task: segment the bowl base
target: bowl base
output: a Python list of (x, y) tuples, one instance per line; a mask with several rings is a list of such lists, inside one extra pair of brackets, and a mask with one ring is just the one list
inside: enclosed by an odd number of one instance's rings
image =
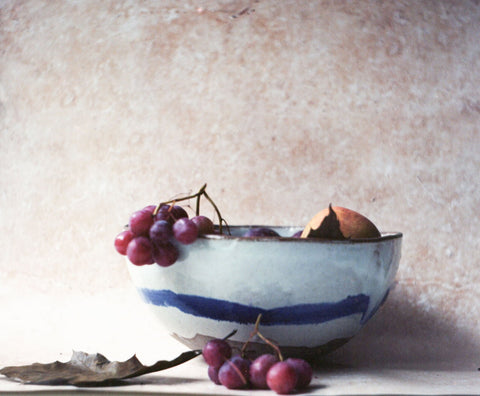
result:
[[(337, 338), (322, 345), (311, 347), (283, 346), (278, 345), (284, 358), (293, 357), (302, 358), (309, 361), (312, 361), (339, 348), (349, 341), (352, 338)], [(202, 349), (207, 342), (213, 339), (212, 337), (200, 334), (196, 334), (193, 338), (186, 338), (174, 333), (170, 335), (178, 341), (192, 349)], [(274, 353), (272, 347), (263, 342), (258, 342), (250, 341), (245, 353), (248, 358), (253, 359), (258, 356), (265, 353)], [(234, 354), (240, 352), (244, 344), (242, 341), (228, 340), (231, 346)]]

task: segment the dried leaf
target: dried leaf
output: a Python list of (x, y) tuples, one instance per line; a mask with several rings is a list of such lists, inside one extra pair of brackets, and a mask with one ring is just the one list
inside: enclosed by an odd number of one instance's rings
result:
[(161, 371), (178, 365), (188, 361), (201, 354), (201, 350), (193, 350), (182, 353), (176, 358), (170, 361), (162, 360), (150, 366), (145, 366), (139, 361), (135, 355), (123, 362), (111, 362), (104, 356), (100, 354), (89, 354), (82, 352), (74, 351), (69, 362), (62, 362), (56, 361), (52, 363), (43, 364), (39, 363), (23, 366), (15, 366), (5, 367), (0, 370), (0, 373), (11, 379), (28, 384), (55, 385), (73, 385), (79, 387), (90, 387), (111, 386), (121, 384), (123, 380), (154, 372)]

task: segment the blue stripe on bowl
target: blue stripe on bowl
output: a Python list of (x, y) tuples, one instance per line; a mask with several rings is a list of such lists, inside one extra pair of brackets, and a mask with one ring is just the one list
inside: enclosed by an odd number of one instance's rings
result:
[(390, 291), (390, 288), (388, 288), (381, 300), (377, 303), (378, 304), (372, 308), (368, 315), (364, 315), (362, 318), (362, 324), (363, 324), (370, 320), (380, 308), (386, 301)]
[(185, 313), (200, 317), (243, 324), (254, 324), (259, 314), (262, 314), (262, 325), (313, 324), (326, 322), (351, 315), (361, 313), (363, 319), (368, 309), (369, 303), (369, 296), (362, 294), (351, 296), (337, 302), (328, 302), (303, 304), (267, 309), (224, 300), (185, 294), (178, 294), (170, 290), (157, 290), (142, 288), (138, 290), (147, 302), (156, 306), (173, 307)]

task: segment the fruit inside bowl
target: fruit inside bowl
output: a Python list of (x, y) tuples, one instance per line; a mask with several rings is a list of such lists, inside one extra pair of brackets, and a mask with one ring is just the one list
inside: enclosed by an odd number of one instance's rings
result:
[[(219, 214), (219, 225), (214, 227), (197, 213), (191, 219), (178, 208), (178, 201), (147, 207), (143, 210), (147, 215), (134, 214), (127, 229), (116, 238), (115, 245), (119, 253), (126, 255), (128, 268), (135, 287), (154, 313), (173, 337), (192, 348), (201, 349), (209, 340), (221, 338), (235, 330), (228, 342), (238, 349), (248, 340), (257, 318), (261, 315), (262, 333), (280, 347), (285, 356), (306, 356), (326, 353), (342, 345), (355, 335), (383, 304), (393, 283), (400, 261), (402, 233), (386, 232), (358, 237), (343, 234), (345, 220), (348, 216), (336, 215), (334, 207), (329, 207), (324, 222), (310, 222), (308, 226), (255, 226), (249, 225), (227, 226)], [(262, 340), (250, 340), (249, 345), (253, 353), (260, 354), (270, 349)], [(310, 235), (312, 231), (322, 227), (333, 230), (331, 237)], [(204, 188), (194, 198), (206, 195)]]

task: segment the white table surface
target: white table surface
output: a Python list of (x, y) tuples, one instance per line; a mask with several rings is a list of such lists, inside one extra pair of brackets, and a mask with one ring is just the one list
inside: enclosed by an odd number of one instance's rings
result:
[[(447, 395), (451, 394), (474, 395), (480, 394), (480, 376), (479, 372), (457, 371), (430, 371), (399, 369), (336, 369), (324, 370), (316, 369), (312, 383), (304, 393), (312, 395), (381, 395), (389, 394), (402, 395)], [(71, 393), (75, 392), (91, 394), (123, 394), (200, 395), (273, 395), (273, 391), (247, 390), (230, 390), (212, 383), (207, 378), (205, 364), (199, 359), (163, 372), (150, 374), (136, 379), (129, 380), (128, 385), (116, 387), (94, 388), (76, 388), (68, 386), (48, 386), (24, 385), (4, 379), (0, 380), (0, 394), (4, 392), (35, 392), (35, 394), (56, 394), (60, 392)]]
[[(63, 287), (28, 294), (27, 286), (3, 278), (0, 293), (0, 306), (2, 310), (2, 321), (0, 327), (0, 367), (39, 362), (68, 361), (73, 350), (95, 353), (101, 353), (111, 360), (123, 361), (135, 354), (143, 364), (149, 365), (159, 360), (169, 360), (188, 349), (171, 338), (153, 317), (133, 289), (108, 290), (92, 295), (83, 295), (78, 292), (67, 293)], [(450, 362), (419, 362), (418, 360), (373, 364), (371, 359), (364, 366), (358, 358), (351, 364), (344, 362), (316, 367), (312, 383), (305, 393), (319, 395), (407, 394), (412, 395), (480, 394), (480, 355), (478, 361)], [(231, 391), (210, 382), (206, 373), (207, 367), (200, 356), (193, 360), (171, 369), (129, 380), (128, 385), (103, 388), (78, 388), (67, 386), (41, 386), (21, 384), (0, 376), (0, 394), (21, 393), (33, 393), (37, 395), (82, 393), (89, 394), (126, 394), (213, 395), (274, 394), (270, 391), (248, 390)]]

